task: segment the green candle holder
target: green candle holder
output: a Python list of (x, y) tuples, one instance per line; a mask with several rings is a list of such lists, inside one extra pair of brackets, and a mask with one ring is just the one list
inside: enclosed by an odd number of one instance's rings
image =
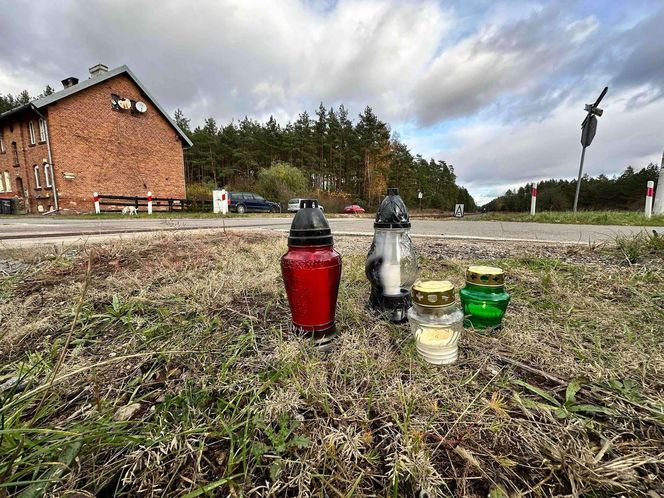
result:
[(488, 266), (470, 266), (466, 273), (466, 286), (459, 291), (465, 317), (464, 325), (479, 328), (499, 328), (511, 297), (504, 289), (504, 273), (502, 269)]

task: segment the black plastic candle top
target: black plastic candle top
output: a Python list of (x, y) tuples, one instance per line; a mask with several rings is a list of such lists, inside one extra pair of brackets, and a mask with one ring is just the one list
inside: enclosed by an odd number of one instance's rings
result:
[(333, 245), (333, 239), (329, 224), (322, 211), (318, 206), (317, 201), (312, 199), (305, 199), (300, 202), (300, 209), (296, 214), (292, 223), (288, 240), (288, 245), (301, 247), (310, 246)]
[(381, 203), (376, 214), (374, 228), (380, 228), (397, 229), (401, 228), (405, 229), (411, 227), (408, 211), (402, 199), (399, 195), (399, 188), (388, 188), (386, 196)]

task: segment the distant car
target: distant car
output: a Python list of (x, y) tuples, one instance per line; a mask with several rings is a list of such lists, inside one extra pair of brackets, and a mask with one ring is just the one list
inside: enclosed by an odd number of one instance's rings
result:
[(229, 192), (229, 198), (230, 202), (229, 207), (229, 211), (241, 214), (252, 212), (267, 212), (276, 213), (281, 211), (281, 206), (277, 203), (265, 200), (262, 196), (254, 193), (242, 192)]
[[(309, 198), (293, 198), (295, 199), (290, 199), (288, 202), (288, 211), (291, 212), (295, 212), (299, 211), (300, 207), (300, 202)], [(319, 204), (318, 207), (323, 211), (324, 211), (324, 207), (323, 206)]]
[(360, 206), (356, 204), (346, 206), (343, 210), (344, 213), (349, 214), (360, 214), (365, 213), (365, 210)]

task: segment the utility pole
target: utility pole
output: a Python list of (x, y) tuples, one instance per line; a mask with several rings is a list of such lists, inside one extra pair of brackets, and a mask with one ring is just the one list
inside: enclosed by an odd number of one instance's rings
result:
[(582, 150), (578, 177), (574, 202), (573, 211), (576, 215), (577, 209), (584, 161), (586, 148), (591, 144), (596, 132), (597, 126), (597, 116), (602, 116), (603, 110), (597, 107), (608, 91), (608, 87), (605, 87), (597, 99), (594, 104), (585, 104), (585, 110), (588, 114), (582, 123), (582, 134), (581, 138)]

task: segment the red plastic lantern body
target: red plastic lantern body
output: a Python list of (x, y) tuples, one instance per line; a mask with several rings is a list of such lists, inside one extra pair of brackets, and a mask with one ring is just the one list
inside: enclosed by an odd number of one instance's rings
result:
[(336, 306), (342, 268), (341, 254), (334, 250), (331, 232), (327, 221), (315, 201), (302, 201), (304, 207), (298, 211), (292, 224), (288, 242), (289, 250), (281, 259), (281, 269), (291, 311), (293, 330), (298, 333), (312, 338), (318, 347), (325, 349), (336, 336), (335, 317)]

